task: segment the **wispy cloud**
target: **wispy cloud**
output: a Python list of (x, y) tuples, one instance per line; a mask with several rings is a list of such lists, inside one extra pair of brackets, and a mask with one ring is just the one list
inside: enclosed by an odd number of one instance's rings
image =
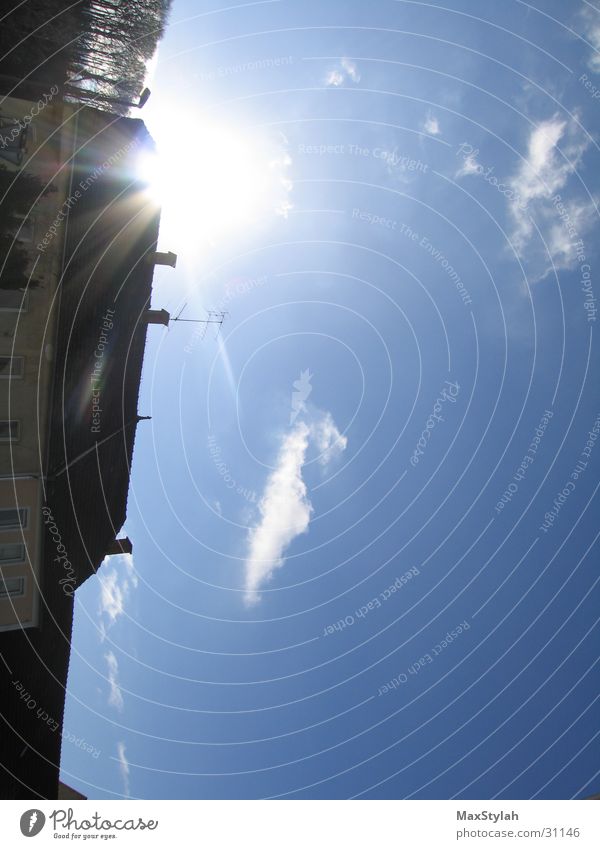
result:
[(566, 220), (554, 221), (549, 225), (546, 237), (549, 251), (557, 268), (569, 268), (577, 262), (577, 251), (574, 245), (582, 235), (588, 233), (597, 218), (597, 214), (592, 203), (588, 201), (579, 201), (573, 199), (564, 205)]
[(441, 132), (440, 126), (437, 118), (430, 113), (429, 113), (423, 125), (423, 131), (429, 135), (436, 136), (440, 134)]
[(100, 582), (100, 593), (99, 610), (101, 639), (104, 640), (107, 631), (123, 613), (126, 600), (129, 596), (132, 587), (137, 587), (138, 579), (134, 568), (132, 554), (122, 554), (105, 559), (98, 573), (98, 578)]
[(287, 219), (289, 213), (293, 208), (293, 204), (290, 197), (294, 187), (290, 176), (292, 163), (292, 159), (288, 151), (288, 142), (285, 136), (281, 133), (279, 143), (279, 149), (274, 150), (274, 154), (269, 161), (269, 168), (274, 175), (275, 193), (275, 204), (274, 208), (277, 215)]
[(283, 553), (294, 539), (308, 529), (312, 506), (306, 496), (307, 490), (302, 477), (302, 468), (305, 462), (309, 440), (310, 430), (304, 422), (300, 422), (285, 436), (280, 450), (276, 468), (268, 478), (263, 497), (260, 503), (261, 520), (257, 526), (251, 530), (249, 537), (249, 550), (245, 565), (245, 601), (250, 604), (260, 600), (257, 591), (262, 584), (270, 578), (274, 570), (283, 566)]
[(327, 72), (325, 80), (325, 85), (330, 86), (339, 87), (349, 80), (354, 83), (358, 83), (361, 78), (357, 65), (351, 60), (346, 58), (342, 58), (339, 64)]
[(299, 414), (306, 411), (306, 402), (312, 391), (312, 387), (311, 382), (312, 376), (308, 368), (301, 372), (299, 379), (293, 382), (294, 389), (291, 400), (290, 425), (294, 424)]
[(587, 62), (589, 69), (596, 73), (600, 72), (600, 12), (587, 6), (582, 9), (581, 14), (583, 22), (584, 36), (591, 46), (591, 50), (588, 57)]
[(108, 668), (107, 676), (110, 688), (108, 703), (119, 710), (123, 710), (123, 698), (118, 679), (118, 662), (113, 652), (111, 651), (104, 655)]
[(100, 611), (106, 618), (111, 626), (123, 612), (124, 606), (124, 592), (119, 580), (119, 575), (116, 569), (110, 569), (108, 566), (105, 571), (100, 577), (101, 588)]
[(124, 796), (130, 796), (130, 766), (125, 753), (125, 743), (120, 741), (117, 744), (117, 748), (119, 767), (124, 786)]
[(569, 163), (560, 157), (557, 148), (558, 143), (562, 138), (565, 132), (567, 122), (555, 116), (550, 119), (542, 122), (531, 131), (528, 142), (527, 151), (527, 156), (512, 179), (512, 183), (526, 203), (539, 198), (549, 198), (553, 193), (564, 185), (568, 176), (572, 169)]
[[(527, 156), (508, 183), (516, 198), (510, 206), (513, 223), (511, 240), (517, 253), (526, 260), (540, 261), (540, 248), (532, 249), (531, 244), (535, 231), (534, 220), (548, 246), (549, 258), (546, 253), (544, 272), (537, 276), (542, 276), (547, 272), (550, 258), (558, 268), (567, 267), (575, 260), (574, 248), (565, 237), (564, 227), (559, 219), (551, 199), (565, 190), (569, 179), (581, 165), (583, 156), (590, 143), (574, 122), (568, 122), (555, 115), (550, 119), (540, 122), (531, 132), (528, 140)], [(588, 198), (572, 195), (567, 201), (576, 220), (579, 238), (594, 224), (594, 205)]]
[(479, 173), (481, 166), (477, 159), (475, 154), (469, 154), (464, 157), (462, 164), (456, 173), (455, 178), (459, 179), (463, 177), (473, 175)]
[(260, 501), (260, 521), (250, 532), (248, 540), (248, 552), (245, 562), (245, 600), (247, 604), (256, 604), (260, 599), (259, 590), (271, 577), (275, 570), (282, 567), (285, 561), (284, 554), (294, 539), (308, 530), (313, 507), (307, 495), (307, 488), (302, 475), (309, 444), (313, 441), (320, 455), (318, 460), (325, 466), (346, 449), (347, 438), (341, 435), (330, 413), (316, 415), (311, 425), (299, 420), (283, 437), (276, 467), (267, 480), (263, 496)]
[(341, 86), (344, 81), (344, 75), (340, 70), (336, 69), (332, 69), (327, 73), (325, 83), (329, 86)]
[(347, 437), (343, 436), (338, 429), (330, 413), (328, 411), (324, 416), (318, 419), (312, 426), (311, 431), (319, 453), (319, 461), (323, 466), (327, 465), (339, 456), (347, 448)]

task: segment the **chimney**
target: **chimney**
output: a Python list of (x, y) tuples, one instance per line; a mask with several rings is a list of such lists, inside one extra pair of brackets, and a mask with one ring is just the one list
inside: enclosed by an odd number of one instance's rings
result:
[(172, 252), (150, 252), (147, 256), (148, 263), (155, 266), (158, 265), (168, 266), (174, 268), (176, 267), (177, 255)]
[(161, 324), (168, 327), (170, 319), (170, 314), (165, 309), (157, 310), (147, 309), (144, 314), (144, 321), (148, 324)]
[(106, 556), (121, 554), (132, 554), (133, 547), (129, 537), (117, 539), (112, 541), (105, 552)]

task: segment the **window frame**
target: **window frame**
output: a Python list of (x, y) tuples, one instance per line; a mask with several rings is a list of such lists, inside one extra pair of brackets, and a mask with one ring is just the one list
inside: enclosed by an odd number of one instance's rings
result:
[(0, 566), (8, 566), (21, 564), (26, 562), (26, 549), (24, 543), (0, 543), (0, 554), (3, 547), (12, 546), (19, 549), (20, 557), (9, 559), (3, 559), (0, 555)]
[(35, 243), (35, 237), (36, 219), (33, 214), (25, 215), (21, 213), (15, 213), (13, 217), (20, 221), (20, 225), (15, 227), (14, 234), (15, 240), (22, 243), (24, 245), (31, 245)]
[[(0, 356), (0, 362), (3, 360), (10, 360), (10, 367), (7, 373), (0, 369), (0, 380), (18, 380), (24, 378), (25, 368), (25, 357), (22, 355), (8, 356)], [(16, 362), (20, 363), (20, 370), (18, 373), (14, 373), (12, 364)]]
[[(11, 512), (15, 512), (20, 515), (18, 516), (16, 524), (8, 525), (2, 525), (0, 520), (0, 533), (2, 533), (28, 529), (29, 525), (30, 507), (10, 507), (8, 508), (0, 508), (0, 518), (2, 513)], [(22, 517), (23, 521), (21, 521), (21, 515)]]
[(21, 126), (21, 120), (8, 115), (0, 114), (0, 131), (9, 130), (11, 135), (15, 126), (19, 127), (19, 134), (12, 139), (4, 147), (0, 146), (0, 158), (14, 165), (20, 166), (26, 151), (30, 133), (31, 124)]
[[(26, 594), (26, 576), (22, 575), (14, 576), (7, 576), (3, 574), (0, 574), (0, 601), (4, 601), (15, 598), (23, 598)], [(7, 586), (6, 582), (11, 580), (19, 582), (19, 591), (15, 592), (6, 591)]]
[(25, 291), (18, 289), (2, 289), (0, 286), (0, 300), (2, 292), (18, 292), (21, 296), (21, 303), (17, 306), (2, 306), (0, 302), (0, 313), (4, 312), (17, 313), (25, 313), (29, 311), (29, 291)]
[(12, 423), (16, 424), (16, 430), (17, 432), (14, 438), (11, 434), (7, 437), (0, 436), (0, 443), (6, 444), (15, 443), (19, 442), (21, 437), (21, 420), (17, 419), (11, 420), (0, 420), (0, 427), (5, 423), (12, 424)]

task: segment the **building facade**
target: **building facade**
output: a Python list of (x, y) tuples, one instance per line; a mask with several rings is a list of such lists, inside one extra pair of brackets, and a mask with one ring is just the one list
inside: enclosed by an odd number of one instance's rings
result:
[(64, 247), (64, 227), (46, 251), (35, 247), (50, 231), (57, 216), (57, 210), (67, 199), (73, 175), (71, 166), (75, 142), (74, 126), (68, 119), (72, 107), (54, 99), (51, 91), (39, 104), (17, 98), (5, 98), (0, 105), (0, 161), (17, 193), (24, 174), (32, 175), (51, 190), (34, 204), (28, 214), (19, 213), (21, 224), (14, 232), (15, 245), (27, 253), (29, 262), (26, 272), (39, 283), (16, 289), (3, 262), (0, 271), (0, 630), (31, 626), (38, 624), (41, 551), (41, 510), (43, 495), (43, 472), (48, 442), (49, 424), (48, 420), (53, 371), (53, 358), (57, 311), (53, 307), (60, 278)]
[(76, 588), (98, 569), (107, 555), (131, 551), (130, 542), (116, 539), (126, 519), (129, 480), (139, 415), (138, 400), (148, 323), (158, 323), (150, 306), (155, 264), (175, 265), (175, 255), (158, 252), (160, 212), (136, 174), (137, 157), (154, 146), (142, 121), (48, 98), (37, 103), (6, 96), (0, 103), (0, 164), (7, 193), (0, 201), (0, 221), (3, 200), (13, 204), (20, 180), (31, 195), (32, 178), (36, 189), (28, 207), (12, 219), (15, 250), (26, 257), (25, 282), (11, 279), (11, 252), (0, 258), (0, 644), (1, 734), (0, 791), (4, 798), (57, 798), (62, 727)]

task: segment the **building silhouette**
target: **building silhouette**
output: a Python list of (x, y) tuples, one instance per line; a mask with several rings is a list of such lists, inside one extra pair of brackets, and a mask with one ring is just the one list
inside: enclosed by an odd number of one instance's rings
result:
[(150, 199), (136, 173), (136, 158), (155, 147), (142, 121), (55, 100), (36, 110), (34, 102), (6, 96), (0, 103), (0, 163), (10, 174), (16, 187), (32, 174), (45, 189), (15, 227), (15, 249), (27, 252), (27, 284), (18, 287), (4, 274), (5, 258), (0, 256), (0, 650), (1, 730), (0, 789), (4, 798), (57, 798), (64, 707), (73, 617), (74, 592), (111, 554), (131, 554), (131, 541), (117, 538), (125, 521), (130, 472), (139, 421), (138, 400), (148, 323), (162, 323), (150, 306), (155, 264), (175, 265), (175, 255), (157, 251), (160, 211)]

